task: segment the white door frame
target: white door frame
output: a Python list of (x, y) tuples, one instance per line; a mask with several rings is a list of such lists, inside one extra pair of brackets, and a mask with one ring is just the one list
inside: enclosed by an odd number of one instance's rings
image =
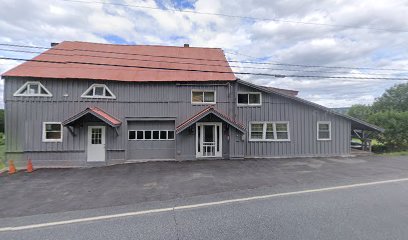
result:
[[(87, 142), (87, 162), (105, 162), (106, 154), (105, 146), (106, 142), (106, 127), (104, 126), (88, 126), (88, 130), (87, 137), (88, 135)], [(92, 129), (101, 129), (101, 139), (100, 144), (92, 144)]]
[[(195, 143), (196, 155), (197, 158), (220, 157), (222, 157), (222, 137), (223, 133), (222, 126), (222, 122), (198, 122), (200, 123), (196, 123), (196, 139)], [(209, 143), (205, 143), (207, 149), (204, 148), (204, 126), (214, 126), (214, 142)], [(217, 152), (217, 145), (219, 145), (219, 149)], [(210, 154), (206, 154), (206, 152), (210, 152)], [(216, 130), (219, 129), (219, 131)]]

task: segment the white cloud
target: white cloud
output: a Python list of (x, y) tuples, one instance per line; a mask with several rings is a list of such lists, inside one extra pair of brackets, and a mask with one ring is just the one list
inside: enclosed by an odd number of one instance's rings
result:
[[(340, 66), (368, 66), (376, 68), (385, 68), (408, 69), (408, 45), (406, 41), (408, 33), (389, 32), (338, 26), (334, 27), (294, 23), (295, 22), (309, 22), (381, 29), (408, 30), (408, 23), (405, 19), (408, 6), (404, 0), (389, 1), (383, 0), (374, 1), (366, 0), (359, 1), (345, 0), (338, 1), (294, 0), (290, 1), (248, 0), (225, 1), (217, 0), (206, 0), (188, 1), (194, 11), (257, 17), (264, 20), (245, 19), (208, 15), (125, 7), (120, 5), (86, 4), (53, 0), (28, 0), (24, 1), (4, 0), (0, 2), (0, 42), (45, 46), (49, 46), (50, 42), (69, 40), (104, 42), (110, 41), (106, 36), (113, 36), (138, 44), (152, 44), (181, 45), (186, 42), (194, 46), (223, 48), (227, 52), (235, 52), (239, 54), (228, 54), (228, 58), (234, 60), (263, 59), (273, 62), (278, 62), (311, 65)], [(349, 69), (311, 68), (292, 67), (285, 65), (253, 65), (233, 63), (236, 71), (264, 72), (291, 75), (312, 75), (316, 78), (276, 78), (256, 76), (242, 76), (243, 79), (260, 84), (300, 90), (300, 96), (323, 105), (336, 107), (349, 106), (355, 103), (370, 103), (387, 88), (401, 81), (325, 79), (318, 76), (391, 77), (408, 77), (408, 71), (353, 70)], [(173, 0), (164, 0), (160, 3), (153, 0), (110, 0), (114, 3), (122, 3), (135, 6), (172, 8), (176, 5)], [(0, 73), (14, 66), (17, 62), (0, 61)], [(0, 50), (0, 55), (7, 56), (32, 57), (32, 54), (17, 54)], [(271, 68), (276, 70), (241, 68), (245, 66)], [(282, 19), (285, 21), (275, 21), (270, 19)], [(369, 73), (380, 73), (380, 75), (369, 75)]]

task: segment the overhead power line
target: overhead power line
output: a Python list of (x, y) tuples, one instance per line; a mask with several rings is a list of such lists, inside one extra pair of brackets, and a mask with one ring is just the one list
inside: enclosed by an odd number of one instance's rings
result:
[(162, 11), (180, 12), (182, 13), (204, 15), (215, 16), (253, 20), (270, 21), (286, 23), (307, 25), (318, 26), (331, 27), (335, 28), (356, 29), (361, 29), (377, 31), (393, 32), (402, 33), (407, 33), (408, 30), (393, 29), (389, 29), (370, 27), (363, 27), (348, 25), (333, 24), (325, 23), (309, 22), (301, 21), (289, 20), (278, 18), (265, 18), (246, 16), (234, 15), (222, 13), (200, 12), (199, 11), (178, 9), (165, 9), (157, 7), (145, 6), (129, 4), (121, 3), (108, 2), (94, 1), (70, 0), (61, 0), (66, 2), (88, 4), (96, 4), (118, 6), (132, 8), (146, 9)]
[[(85, 49), (59, 49), (55, 47), (54, 48), (37, 46), (22, 45), (18, 44), (0, 43), (0, 46), (5, 46), (23, 48), (46, 49), (52, 49), (58, 51), (69, 51), (67, 52), (77, 51), (97, 53), (102, 53), (122, 55), (133, 56), (141, 56), (163, 58), (177, 59), (190, 60), (196, 60), (214, 62), (225, 62), (225, 60), (217, 59), (198, 58), (186, 57), (175, 56), (161, 55), (155, 55), (135, 53), (130, 53), (110, 51), (106, 51)], [(386, 71), (408, 71), (407, 69), (387, 68), (363, 67), (338, 66), (309, 65), (303, 64), (298, 64), (275, 62), (269, 62), (247, 61), (230, 60), (227, 62), (232, 63), (250, 64), (259, 65), (273, 65), (289, 67), (299, 67), (316, 68), (339, 69), (371, 70)]]
[(46, 63), (63, 64), (77, 64), (97, 66), (104, 66), (119, 67), (128, 68), (151, 69), (157, 70), (178, 71), (196, 72), (228, 74), (247, 75), (264, 76), (268, 77), (283, 78), (287, 77), (292, 78), (303, 78), (336, 79), (347, 79), (370, 80), (379, 80), (402, 81), (407, 81), (408, 78), (396, 78), (374, 77), (359, 77), (337, 76), (324, 76), (302, 75), (287, 75), (264, 73), (240, 72), (223, 71), (205, 70), (191, 69), (175, 68), (157, 67), (134, 65), (108, 64), (104, 63), (83, 62), (77, 61), (71, 61), (63, 62), (43, 60), (31, 59), (16, 58), (6, 57), (0, 57), (0, 59), (7, 60), (23, 61), (34, 62)]
[[(388, 76), (392, 74), (388, 73), (356, 73), (333, 71), (319, 71), (315, 70), (313, 71), (301, 69), (293, 69), (275, 68), (263, 67), (243, 66), (231, 65), (209, 64), (199, 63), (185, 62), (171, 61), (155, 60), (136, 58), (113, 57), (96, 55), (82, 54), (73, 53), (69, 54), (54, 53), (46, 51), (46, 52), (23, 50), (8, 49), (0, 48), (0, 51), (4, 51), (22, 53), (38, 54), (42, 54), (56, 56), (68, 56), (70, 57), (79, 56), (108, 59), (123, 60), (131, 60), (144, 62), (165, 63), (177, 64), (199, 66), (204, 66), (225, 67), (251, 69), (265, 70), (274, 71), (301, 72), (315, 73), (336, 74), (342, 74), (359, 75), (363, 74), (368, 75), (377, 75)], [(153, 54), (148, 56), (154, 56)]]

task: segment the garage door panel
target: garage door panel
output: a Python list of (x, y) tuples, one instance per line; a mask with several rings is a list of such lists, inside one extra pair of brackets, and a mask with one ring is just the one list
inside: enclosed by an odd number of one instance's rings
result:
[[(175, 159), (175, 140), (151, 140), (128, 140), (128, 145), (127, 158), (130, 160), (135, 160), (158, 159)], [(174, 131), (175, 125), (174, 121), (157, 121), (153, 122), (151, 121), (147, 122), (139, 121), (128, 122), (128, 131), (134, 130), (135, 131), (140, 131), (163, 130)]]

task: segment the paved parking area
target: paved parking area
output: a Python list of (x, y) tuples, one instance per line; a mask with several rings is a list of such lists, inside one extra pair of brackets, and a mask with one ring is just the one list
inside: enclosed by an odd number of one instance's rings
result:
[(221, 193), (266, 188), (274, 192), (280, 192), (364, 182), (404, 177), (408, 177), (408, 157), (391, 157), (370, 156), (366, 157), (340, 158), (267, 159), (247, 160), (221, 160), (170, 162), (160, 162), (142, 163), (83, 169), (40, 169), (31, 174), (20, 172), (15, 175), (9, 176), (5, 174), (0, 175), (1, 190), (0, 195), (0, 218), (88, 209), (134, 204), (144, 202), (161, 201)]

